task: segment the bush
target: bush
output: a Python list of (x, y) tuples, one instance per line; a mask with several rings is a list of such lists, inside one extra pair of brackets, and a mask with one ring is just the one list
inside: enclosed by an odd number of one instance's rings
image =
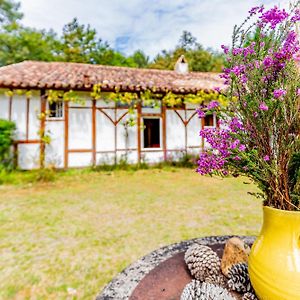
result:
[(14, 122), (9, 121), (0, 119), (0, 169), (7, 169), (12, 167), (12, 160), (13, 158), (11, 148), (13, 144), (13, 137), (15, 132), (16, 126)]

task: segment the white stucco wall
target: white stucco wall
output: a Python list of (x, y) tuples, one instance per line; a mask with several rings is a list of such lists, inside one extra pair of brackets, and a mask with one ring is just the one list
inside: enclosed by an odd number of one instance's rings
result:
[(84, 167), (91, 166), (92, 164), (92, 153), (69, 153), (69, 167)]
[(64, 129), (65, 123), (62, 121), (47, 121), (46, 124), (45, 128), (46, 130), (46, 134), (49, 134), (51, 138), (51, 141), (49, 145), (46, 145), (45, 154), (45, 161), (46, 165), (51, 165), (60, 168), (64, 167)]
[[(172, 110), (167, 110), (166, 113), (166, 141), (167, 149), (171, 149), (172, 150), (176, 149), (180, 150), (185, 148), (185, 127), (184, 125), (177, 114)], [(178, 113), (181, 114), (183, 119), (184, 119), (184, 111), (179, 111), (178, 109)]]
[[(127, 158), (129, 163), (137, 163), (138, 155), (137, 150), (138, 146), (137, 142), (138, 130), (136, 125), (128, 128), (128, 144), (126, 145), (124, 123), (129, 116), (125, 116), (119, 123), (116, 128), (116, 140), (117, 144), (115, 146), (115, 125), (99, 109), (96, 109), (96, 151), (104, 153), (96, 153), (96, 164), (113, 163), (125, 157), (125, 151), (117, 151), (116, 157), (114, 152), (115, 148), (124, 150), (126, 146), (130, 149), (127, 153)], [(84, 103), (69, 103), (69, 137), (68, 141), (70, 153), (68, 155), (68, 161), (69, 167), (81, 167), (90, 166), (92, 163), (92, 103), (89, 93), (79, 93), (80, 97), (85, 100)], [(16, 122), (17, 126), (17, 134), (16, 139), (24, 141), (26, 138), (26, 124), (28, 124), (28, 141), (34, 141), (39, 140), (40, 121), (37, 117), (41, 110), (40, 91), (33, 91), (30, 96), (28, 122), (26, 112), (27, 106), (26, 95), (14, 95), (12, 103), (12, 120)], [(59, 168), (64, 166), (65, 144), (65, 123), (63, 118), (60, 120), (46, 120), (45, 124), (46, 128), (46, 134), (50, 134), (51, 138), (51, 145), (46, 145), (45, 156), (45, 161), (46, 165), (54, 165)], [(166, 142), (167, 150), (180, 150), (178, 151), (167, 151), (167, 157), (180, 157), (185, 149), (185, 127), (178, 115), (172, 110), (166, 110)], [(39, 166), (40, 144), (35, 144), (23, 143), (18, 145), (19, 161), (19, 167), (23, 169), (37, 168)], [(197, 154), (199, 149), (188, 147), (200, 147), (202, 143), (199, 134), (201, 127), (201, 122), (195, 115), (189, 123), (187, 127), (187, 142), (188, 152)], [(110, 118), (115, 121), (119, 119), (126, 111), (125, 109), (117, 109), (115, 113), (115, 103), (101, 100), (96, 100), (96, 108), (101, 107)], [(163, 161), (164, 157), (163, 150), (155, 152), (148, 151), (143, 148), (143, 133), (141, 129), (141, 149), (146, 150), (141, 153), (142, 161), (152, 163)], [(8, 119), (9, 115), (9, 98), (2, 89), (0, 92), (0, 118)], [(177, 110), (177, 111), (185, 121), (194, 113), (195, 105), (188, 105), (186, 106), (193, 109), (189, 111)], [(143, 113), (159, 113), (161, 109), (146, 108), (142, 108)], [(75, 153), (71, 150), (87, 150), (81, 152)], [(163, 145), (163, 137), (161, 133), (161, 146)], [(161, 123), (161, 132), (162, 134), (162, 121)]]
[(25, 170), (29, 170), (39, 168), (39, 162), (40, 148), (40, 144), (19, 144), (18, 147), (18, 167), (21, 169)]
[(96, 150), (99, 151), (114, 151), (115, 146), (114, 137), (115, 132), (114, 125), (105, 115), (98, 110), (96, 112)]
[(32, 92), (29, 103), (29, 114), (28, 127), (29, 125), (28, 132), (28, 139), (31, 140), (38, 140), (39, 138), (39, 134), (38, 134), (40, 127), (40, 121), (38, 118), (39, 113), (40, 115), (41, 107), (40, 95), (39, 93), (35, 91), (36, 92)]
[(142, 161), (146, 163), (156, 163), (160, 162), (164, 160), (164, 156), (163, 151), (154, 152), (146, 151), (141, 153)]
[(92, 109), (78, 109), (70, 108), (69, 111), (69, 150), (84, 149), (92, 149)]
[[(187, 146), (189, 147), (193, 146), (192, 147), (196, 146), (200, 147), (201, 143), (202, 143), (201, 138), (199, 135), (199, 133), (201, 129), (201, 121), (198, 117), (197, 115), (196, 115), (192, 117), (187, 126)], [(194, 113), (194, 111), (187, 111), (187, 119), (189, 119)]]
[(0, 118), (3, 119), (8, 119), (9, 117), (9, 97), (6, 95), (5, 94), (6, 90), (1, 90), (0, 93)]
[(11, 120), (15, 122), (17, 124), (16, 137), (17, 140), (25, 140), (26, 138), (26, 108), (27, 110), (26, 96), (24, 95), (15, 95), (13, 96), (12, 107)]

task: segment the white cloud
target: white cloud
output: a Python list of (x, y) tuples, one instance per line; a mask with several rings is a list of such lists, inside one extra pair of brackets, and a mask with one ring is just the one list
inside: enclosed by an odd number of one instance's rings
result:
[(286, 1), (266, 0), (252, 0), (248, 1), (234, 0), (174, 0), (170, 1), (162, 0), (89, 0), (82, 1), (74, 0), (21, 0), (22, 10), (25, 14), (23, 23), (29, 26), (48, 29), (53, 28), (56, 32), (61, 33), (63, 25), (72, 20), (73, 17), (77, 17), (81, 23), (88, 24), (95, 28), (102, 39), (108, 41), (111, 46), (129, 54), (138, 49), (142, 49), (152, 57), (163, 49), (170, 49), (175, 46), (183, 30), (191, 31), (200, 43), (207, 47), (218, 49), (220, 44), (229, 44), (234, 24), (239, 23), (244, 19), (250, 7), (261, 4), (272, 5), (277, 4), (286, 5)]

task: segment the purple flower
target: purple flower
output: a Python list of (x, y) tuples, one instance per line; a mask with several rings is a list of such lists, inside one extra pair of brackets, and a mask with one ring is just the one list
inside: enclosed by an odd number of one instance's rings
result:
[(238, 161), (242, 159), (238, 156), (234, 156), (233, 159), (234, 160)]
[(253, 117), (256, 118), (258, 117), (258, 112), (253, 112)]
[(214, 109), (218, 107), (219, 107), (219, 102), (214, 100), (212, 101), (207, 105), (207, 109), (210, 110)]
[(261, 26), (267, 25), (269, 24), (272, 29), (275, 29), (276, 26), (281, 23), (286, 19), (287, 19), (289, 15), (285, 10), (285, 9), (280, 10), (277, 6), (273, 6), (275, 7), (270, 9), (269, 10), (264, 12), (260, 17), (261, 22)]
[(298, 88), (297, 91), (297, 96), (299, 96), (300, 94), (300, 88)]
[(204, 111), (199, 108), (197, 110), (196, 108), (197, 115), (198, 113), (198, 118), (205, 118), (206, 115)]
[(269, 161), (270, 159), (271, 158), (267, 155), (266, 154), (263, 158), (264, 161)]
[(219, 87), (215, 87), (213, 88), (216, 92), (221, 93), (221, 88)]
[(263, 111), (267, 111), (269, 109), (267, 105), (266, 106), (265, 102), (261, 102), (259, 106), (259, 109)]
[(278, 90), (274, 90), (273, 94), (275, 96), (273, 97), (277, 99), (281, 98), (281, 97), (286, 95), (286, 90), (282, 89), (277, 89)]
[(243, 144), (242, 143), (239, 147), (240, 152), (241, 151), (245, 151), (246, 150), (246, 146)]
[(221, 47), (226, 55), (227, 54), (229, 53), (229, 48), (227, 46), (223, 45), (221, 45)]
[(264, 10), (264, 6), (262, 4), (261, 6), (257, 6), (250, 9), (248, 13), (251, 15), (249, 16), (252, 16), (258, 13), (260, 13)]

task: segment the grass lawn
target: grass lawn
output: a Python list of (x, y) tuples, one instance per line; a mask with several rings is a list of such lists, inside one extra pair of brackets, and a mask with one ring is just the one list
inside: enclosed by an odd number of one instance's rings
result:
[(63, 176), (53, 183), (22, 184), (18, 185), (0, 185), (0, 299), (75, 299), (67, 293), (69, 287), (77, 290), (77, 299), (93, 299), (100, 290), (119, 272), (129, 264), (146, 254), (159, 247), (182, 240), (210, 235), (234, 234), (249, 235), (257, 234), (260, 227), (261, 217), (260, 202), (246, 193), (250, 190), (254, 191), (254, 186), (242, 184), (247, 179), (241, 178), (220, 179), (199, 176), (190, 169), (169, 169), (163, 170), (152, 169), (133, 172), (127, 171), (103, 172), (73, 172), (72, 176)]

